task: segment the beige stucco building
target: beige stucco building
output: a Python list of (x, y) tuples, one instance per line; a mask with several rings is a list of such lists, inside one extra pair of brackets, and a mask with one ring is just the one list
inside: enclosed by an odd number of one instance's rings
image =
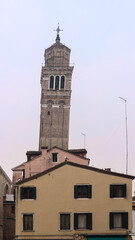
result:
[(15, 239), (33, 239), (31, 240), (48, 239), (77, 239), (100, 240), (102, 239), (111, 240), (115, 239), (124, 240), (128, 238), (131, 231), (132, 223), (132, 184), (133, 176), (108, 171), (86, 166), (71, 162), (65, 161), (43, 172), (21, 181), (16, 184), (16, 235)]

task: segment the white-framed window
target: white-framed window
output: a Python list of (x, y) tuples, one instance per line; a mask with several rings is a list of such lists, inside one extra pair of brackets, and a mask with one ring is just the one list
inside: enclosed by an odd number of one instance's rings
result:
[(60, 218), (59, 223), (60, 221), (59, 228), (61, 230), (71, 230), (71, 214), (69, 213), (60, 213), (59, 216), (59, 220)]
[(65, 89), (65, 76), (61, 76), (61, 82), (60, 89), (63, 90)]
[(33, 231), (34, 229), (34, 214), (32, 213), (26, 213), (22, 214), (22, 230), (25, 231)]
[(58, 162), (58, 153), (52, 153), (52, 162), (55, 162), (53, 163)]
[(65, 76), (63, 75), (61, 76), (57, 75), (55, 76), (51, 75), (49, 81), (49, 89), (52, 90), (64, 90), (65, 88)]
[(50, 76), (50, 83), (49, 87), (50, 89), (54, 89), (54, 76)]

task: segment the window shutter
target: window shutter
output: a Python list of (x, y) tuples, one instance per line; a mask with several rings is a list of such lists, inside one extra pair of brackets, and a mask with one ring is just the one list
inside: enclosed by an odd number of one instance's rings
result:
[(92, 198), (92, 185), (88, 185), (88, 198)]
[(113, 229), (114, 227), (114, 214), (112, 213), (110, 213), (110, 229)]
[(92, 213), (88, 213), (88, 224), (87, 228), (91, 230), (92, 230)]
[(33, 187), (33, 199), (36, 199), (36, 187)]
[(110, 187), (110, 198), (113, 198), (114, 196), (114, 185), (111, 184)]
[(24, 188), (22, 186), (20, 189), (20, 199), (24, 199), (24, 190), (23, 192)]
[(74, 187), (74, 197), (75, 199), (78, 198), (78, 186), (76, 184)]
[(126, 197), (126, 184), (123, 184), (123, 197)]
[(75, 230), (78, 229), (78, 214), (76, 213), (74, 213), (74, 228)]
[(128, 229), (128, 212), (124, 212), (123, 215), (123, 228)]

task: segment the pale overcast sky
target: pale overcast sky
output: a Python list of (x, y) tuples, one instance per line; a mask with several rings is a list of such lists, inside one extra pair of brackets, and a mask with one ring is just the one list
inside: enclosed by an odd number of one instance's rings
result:
[(118, 98), (120, 96), (127, 99), (128, 117), (129, 157), (129, 161), (128, 174), (135, 175), (135, 72), (135, 0), (70, 0), (66, 1), (60, 0), (0, 0), (0, 79), (1, 83), (0, 94), (1, 123), (0, 126), (0, 137), (1, 155), (0, 164), (11, 178), (11, 169), (26, 160), (26, 151), (31, 150), (38, 150), (40, 115), (40, 81), (41, 67), (44, 62), (44, 50), (55, 42), (56, 33), (52, 30), (57, 28), (57, 22), (64, 31), (60, 33), (61, 41), (71, 49), (71, 61), (74, 65), (74, 69), (72, 81), (71, 114), (70, 112), (70, 133), (69, 148), (84, 148), (84, 143), (82, 133), (86, 133), (86, 147), (92, 166), (103, 168), (109, 167), (114, 171), (125, 172), (126, 167), (125, 148), (125, 121), (124, 102)]

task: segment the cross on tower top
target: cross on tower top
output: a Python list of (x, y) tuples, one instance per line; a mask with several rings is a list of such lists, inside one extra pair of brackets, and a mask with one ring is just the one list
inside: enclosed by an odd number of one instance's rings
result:
[(57, 32), (56, 41), (56, 42), (60, 42), (60, 38), (59, 33), (60, 31), (64, 31), (63, 30), (59, 28), (59, 22), (58, 25), (57, 29), (53, 30)]

